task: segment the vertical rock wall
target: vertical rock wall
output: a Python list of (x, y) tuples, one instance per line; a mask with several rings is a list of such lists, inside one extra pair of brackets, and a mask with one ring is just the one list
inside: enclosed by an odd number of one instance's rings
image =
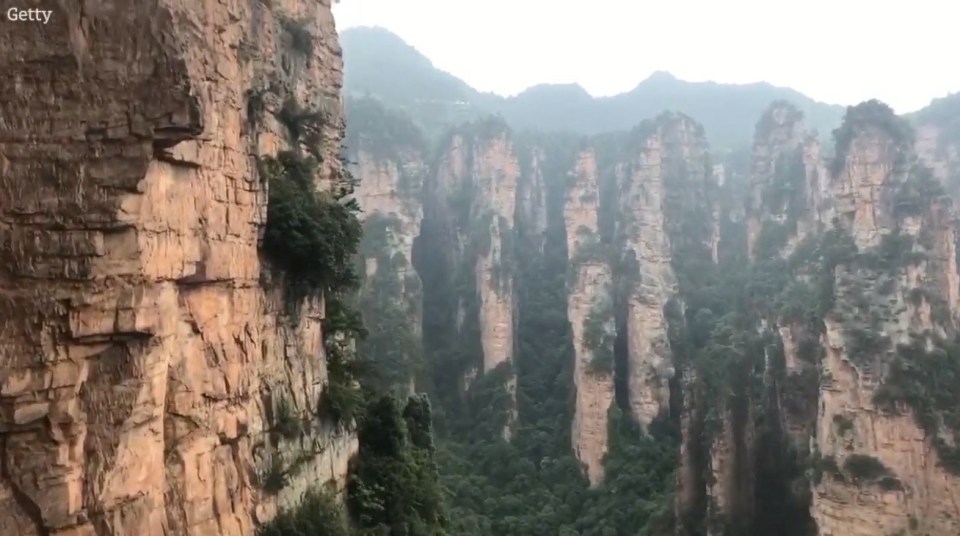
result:
[(627, 303), (628, 392), (631, 412), (641, 425), (646, 426), (669, 410), (669, 383), (674, 373), (664, 308), (679, 290), (674, 269), (674, 257), (712, 263), (716, 258), (718, 232), (713, 194), (714, 181), (702, 127), (683, 114), (664, 114), (652, 122), (642, 125), (632, 133), (633, 153), (617, 170), (619, 181), (620, 220), (617, 231), (625, 252), (623, 273), (631, 293)]
[[(203, 7), (187, 1), (150, 1), (136, 5), (107, 1), (80, 7), (58, 4), (49, 24), (4, 24), (0, 69), (0, 244), (0, 533), (14, 535), (53, 534), (124, 534), (247, 535), (280, 504), (291, 504), (307, 484), (343, 479), (356, 440), (327, 430), (313, 417), (326, 374), (320, 331), (323, 303), (306, 304), (296, 325), (280, 317), (280, 298), (262, 288), (258, 241), (267, 199), (255, 169), (254, 156), (274, 154), (284, 144), (284, 132), (275, 121), (250, 117), (248, 94), (274, 82), (306, 106), (327, 112), (322, 179), (333, 182), (338, 177), (340, 53), (329, 2), (278, 1), (269, 11), (262, 3), (223, 3)], [(306, 433), (275, 448), (266, 436), (273, 407), (281, 392), (304, 418)], [(275, 456), (300, 462), (289, 486), (276, 497), (263, 494), (257, 477)], [(303, 19), (312, 51), (302, 58), (289, 50), (289, 21)], [(277, 112), (280, 97), (266, 94), (265, 109)]]
[(573, 186), (568, 189), (564, 210), (564, 218), (570, 262), (575, 277), (569, 291), (567, 312), (572, 328), (574, 352), (574, 382), (576, 390), (576, 401), (572, 433), (573, 451), (586, 468), (586, 474), (592, 485), (598, 484), (604, 476), (603, 460), (608, 448), (608, 415), (614, 399), (613, 370), (615, 327), (612, 291), (612, 273), (607, 259), (599, 249), (598, 213), (599, 205), (597, 164), (593, 150), (582, 152), (577, 163)]
[(423, 187), (429, 168), (423, 157), (424, 143), (416, 126), (405, 117), (387, 111), (373, 100), (352, 101), (348, 107), (347, 148), (353, 163), (352, 174), (361, 181), (355, 192), (363, 214), (364, 234), (359, 248), (365, 271), (359, 294), (359, 307), (369, 331), (368, 336), (358, 344), (358, 352), (376, 364), (378, 381), (367, 379), (379, 389), (413, 391), (423, 369), (422, 354), (422, 282), (413, 264), (414, 242), (420, 233), (423, 216)]
[[(922, 255), (885, 274), (873, 274), (855, 266), (839, 266), (836, 276), (837, 304), (827, 318), (816, 439), (819, 454), (832, 468), (824, 473), (814, 492), (812, 512), (822, 535), (913, 534), (955, 534), (959, 529), (960, 479), (945, 468), (931, 437), (920, 428), (910, 407), (900, 405), (895, 413), (876, 405), (877, 390), (892, 380), (888, 369), (903, 345), (909, 345), (917, 337), (929, 345), (928, 335), (952, 337), (955, 333), (957, 294), (954, 215), (949, 201), (939, 196), (927, 199), (904, 212), (903, 183), (921, 180), (924, 170), (913, 161), (913, 141), (899, 119), (889, 121), (880, 114), (852, 123), (850, 142), (834, 184), (837, 200), (837, 216), (863, 252), (897, 236), (910, 237), (911, 251)], [(853, 462), (865, 460), (883, 468), (883, 478), (868, 478), (854, 470)], [(863, 332), (883, 337), (878, 344), (864, 348)]]
[(664, 147), (662, 136), (655, 134), (645, 139), (639, 154), (631, 164), (620, 168), (620, 178), (622, 233), (627, 254), (636, 264), (628, 269), (631, 278), (636, 276), (627, 305), (628, 375), (627, 382), (631, 412), (641, 425), (645, 426), (667, 409), (669, 398), (668, 381), (673, 372), (666, 322), (663, 309), (669, 299), (676, 291), (676, 281), (672, 270), (670, 245), (665, 226), (663, 206), (665, 201), (664, 182), (662, 168)]
[[(455, 275), (452, 290), (459, 295), (456, 313), (456, 329), (463, 335), (474, 336), (466, 331), (465, 321), (475, 309), (481, 356), (478, 363), (469, 363), (464, 373), (466, 384), (479, 372), (489, 372), (501, 366), (512, 366), (515, 342), (515, 274), (514, 243), (520, 167), (506, 124), (493, 119), (464, 126), (446, 141), (426, 189), (425, 223), (436, 236), (429, 238), (439, 250)], [(507, 387), (513, 399), (517, 385), (512, 371), (507, 380)], [(511, 415), (504, 435), (510, 437), (516, 404), (511, 404)], [(462, 295), (472, 289), (473, 295)]]

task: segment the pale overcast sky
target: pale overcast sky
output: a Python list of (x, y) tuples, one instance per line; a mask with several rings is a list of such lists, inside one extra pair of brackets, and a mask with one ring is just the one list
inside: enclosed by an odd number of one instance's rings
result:
[(667, 70), (683, 80), (745, 83), (763, 80), (776, 85), (792, 87), (818, 100), (847, 105), (878, 97), (903, 114), (918, 109), (934, 98), (960, 90), (960, 33), (958, 29), (959, 1), (953, 0), (656, 0), (343, 0), (333, 8), (340, 31), (353, 26), (381, 26), (393, 31), (439, 66), (478, 89), (511, 96), (534, 84), (577, 82), (593, 95), (609, 95), (629, 90), (655, 70)]

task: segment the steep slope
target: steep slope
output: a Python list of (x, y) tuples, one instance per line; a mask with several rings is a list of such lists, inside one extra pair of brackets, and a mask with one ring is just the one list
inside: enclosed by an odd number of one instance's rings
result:
[(594, 98), (578, 86), (546, 84), (533, 87), (513, 97), (505, 98), (477, 91), (450, 74), (437, 69), (422, 55), (397, 36), (382, 28), (351, 28), (342, 33), (345, 65), (345, 92), (351, 96), (372, 95), (391, 105), (408, 111), (432, 132), (437, 126), (476, 118), (491, 113), (500, 113), (513, 128), (547, 131), (566, 131), (588, 134), (630, 129), (642, 120), (652, 118), (667, 110), (682, 112), (701, 121), (714, 148), (733, 148), (749, 143), (754, 121), (773, 100), (790, 100), (807, 115), (809, 124), (825, 134), (837, 126), (843, 113), (843, 107), (817, 102), (791, 89), (775, 87), (765, 83), (743, 84), (693, 83), (679, 80), (667, 73), (655, 73), (632, 90), (615, 96)]
[(412, 384), (424, 372), (421, 340), (422, 282), (413, 267), (413, 244), (419, 233), (423, 214), (421, 199), (425, 177), (429, 171), (425, 157), (426, 145), (418, 130), (407, 117), (385, 109), (375, 101), (367, 99), (353, 105), (349, 111), (346, 143), (354, 175), (362, 178), (356, 192), (364, 220), (364, 236), (360, 246), (364, 267), (364, 280), (359, 294), (360, 310), (369, 333), (359, 344), (359, 354), (370, 360), (375, 378), (367, 382), (383, 391), (406, 384)]
[[(316, 414), (328, 372), (322, 333), (324, 306), (322, 293), (302, 302), (294, 318), (286, 313), (282, 288), (265, 271), (257, 249), (268, 210), (264, 176), (258, 176), (256, 160), (292, 146), (289, 129), (278, 119), (284, 100), (315, 111), (309, 147), (323, 163), (305, 187), (330, 191), (342, 183), (339, 157), (341, 60), (329, 2), (285, 2), (285, 10), (270, 10), (260, 3), (211, 4), (203, 8), (183, 2), (144, 2), (136, 6), (110, 1), (55, 10), (49, 24), (10, 24), (0, 38), (3, 47), (0, 116), (5, 131), (0, 144), (0, 366), (2, 463), (0, 534), (130, 534), (249, 535), (281, 505), (293, 505), (308, 484), (345, 483), (348, 457), (358, 448), (356, 440)], [(271, 491), (262, 477), (273, 471), (288, 484)]]
[[(515, 233), (519, 164), (507, 126), (494, 118), (459, 127), (445, 139), (424, 190), (424, 220), (421, 232), (424, 241), (417, 267), (423, 278), (434, 282), (427, 297), (443, 302), (446, 313), (435, 333), (426, 338), (438, 342), (452, 336), (451, 345), (461, 347), (430, 350), (436, 352), (456, 352), (455, 363), (446, 364), (445, 374), (461, 374), (447, 388), (467, 383), (477, 376), (497, 370), (503, 376), (510, 393), (515, 389), (513, 362), (515, 347)], [(512, 417), (505, 423), (504, 434), (509, 437)], [(509, 414), (515, 412), (515, 403), (511, 394)]]
[[(825, 320), (824, 355), (816, 445), (819, 455), (831, 463), (814, 492), (813, 514), (822, 535), (911, 532), (950, 535), (958, 530), (956, 501), (960, 488), (950, 462), (954, 457), (952, 425), (943, 420), (934, 385), (906, 371), (933, 366), (926, 353), (942, 353), (950, 361), (941, 347), (955, 336), (958, 284), (956, 261), (956, 232), (952, 207), (928, 169), (914, 160), (912, 133), (905, 122), (874, 101), (849, 110), (838, 136), (838, 156), (832, 188), (840, 228), (848, 232), (861, 255), (859, 263), (844, 266), (836, 272), (836, 304)], [(928, 370), (924, 374), (944, 373)]]
[(685, 295), (688, 304), (728, 293), (734, 308), (708, 331), (703, 330), (722, 309), (719, 302), (686, 318), (687, 337), (679, 337), (673, 349), (698, 347), (697, 339), (706, 336), (705, 353), (692, 361), (692, 370), (683, 368), (682, 448), (678, 476), (677, 512), (680, 534), (784, 533), (789, 534), (951, 534), (955, 532), (956, 471), (952, 404), (955, 400), (934, 377), (952, 378), (956, 370), (955, 319), (960, 280), (956, 277), (956, 235), (952, 205), (931, 171), (916, 157), (914, 132), (884, 104), (871, 101), (849, 109), (842, 127), (835, 132), (837, 156), (830, 162), (820, 161), (818, 141), (805, 134), (800, 111), (785, 103), (775, 103), (758, 122), (746, 224), (751, 262), (734, 269), (746, 272), (745, 282), (724, 276)]

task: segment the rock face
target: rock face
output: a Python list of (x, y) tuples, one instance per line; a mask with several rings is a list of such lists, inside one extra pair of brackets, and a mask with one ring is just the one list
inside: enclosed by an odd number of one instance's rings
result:
[(645, 427), (666, 409), (669, 398), (668, 380), (672, 374), (670, 349), (663, 309), (669, 299), (676, 291), (676, 283), (670, 262), (670, 246), (665, 227), (663, 206), (665, 198), (662, 170), (663, 140), (658, 136), (651, 136), (646, 140), (635, 165), (621, 171), (621, 216), (624, 222), (625, 247), (637, 264), (638, 278), (628, 301), (627, 326), (629, 374), (628, 384), (631, 414)]
[[(313, 424), (297, 439), (271, 443), (268, 431), (279, 400), (285, 399), (305, 422), (311, 422), (327, 374), (321, 337), (322, 302), (305, 304), (297, 324), (283, 317), (280, 296), (262, 286), (258, 241), (267, 198), (256, 172), (254, 156), (274, 154), (285, 145), (286, 131), (267, 113), (257, 121), (255, 101), (267, 112), (280, 112), (281, 93), (325, 114), (322, 180), (333, 185), (339, 176), (341, 60), (329, 0), (315, 2), (221, 3), (203, 7), (190, 2), (153, 0), (133, 6), (113, 0), (55, 10), (49, 24), (10, 24), (0, 37), (4, 76), (0, 82), (0, 265), (0, 442), (4, 465), (0, 482), (0, 534), (94, 534), (247, 535), (280, 506), (294, 503), (307, 484), (344, 480), (356, 439)], [(262, 492), (257, 477), (276, 458), (291, 469), (290, 484), (275, 497)], [(295, 26), (307, 33), (297, 33), (303, 52), (291, 49)]]
[[(664, 308), (678, 290), (672, 262), (674, 254), (703, 248), (712, 254), (715, 250), (716, 223), (713, 219), (714, 213), (706, 198), (712, 179), (702, 128), (683, 114), (666, 114), (633, 132), (640, 147), (617, 169), (620, 197), (620, 220), (618, 229), (626, 255), (625, 276), (631, 289), (627, 305), (628, 390), (631, 413), (642, 426), (647, 426), (657, 417), (669, 411), (669, 383), (674, 373)], [(693, 234), (686, 226), (687, 218), (696, 212), (707, 220)]]
[[(779, 101), (772, 104), (758, 122), (754, 141), (748, 225), (748, 255), (753, 258), (774, 255), (788, 255), (794, 245), (810, 233), (818, 230), (823, 184), (827, 172), (821, 160), (818, 136), (805, 132), (802, 113), (789, 103)], [(766, 229), (766, 235), (760, 234)]]
[(897, 399), (900, 363), (912, 363), (935, 338), (955, 336), (958, 291), (955, 217), (949, 200), (928, 189), (934, 182), (929, 171), (914, 161), (913, 140), (901, 119), (891, 120), (882, 110), (863, 106), (848, 113), (847, 150), (842, 153), (832, 189), (836, 194), (837, 219), (849, 233), (861, 252), (902, 241), (901, 253), (906, 256), (892, 269), (882, 270), (842, 266), (836, 271), (837, 304), (825, 320), (824, 349), (815, 447), (830, 466), (814, 490), (812, 513), (822, 535), (859, 534), (955, 534), (960, 528), (956, 499), (960, 496), (960, 479), (944, 466), (943, 449), (935, 446), (941, 435), (919, 427), (915, 409)]
[(578, 161), (573, 186), (568, 190), (564, 210), (564, 218), (571, 269), (575, 272), (575, 279), (569, 290), (567, 311), (572, 329), (574, 352), (574, 382), (576, 389), (576, 401), (572, 433), (573, 451), (586, 468), (587, 476), (592, 485), (597, 485), (604, 476), (603, 460), (608, 448), (608, 415), (614, 399), (614, 386), (613, 382), (615, 325), (612, 290), (612, 271), (601, 247), (598, 226), (599, 197), (598, 192), (598, 172), (595, 154), (591, 149), (582, 153)]
[[(513, 401), (516, 385), (512, 370), (515, 341), (514, 238), (520, 166), (506, 125), (495, 119), (465, 126), (447, 139), (425, 189), (425, 218), (421, 238), (436, 250), (426, 269), (439, 270), (437, 276), (450, 279), (451, 291), (457, 294), (455, 330), (470, 339), (474, 318), (480, 346), (478, 363), (467, 364), (464, 381), (468, 382), (479, 372), (485, 373), (507, 367), (506, 386)], [(515, 403), (511, 402), (510, 416), (503, 435), (509, 438), (515, 417)], [(437, 268), (438, 263), (446, 268)]]
[(392, 114), (373, 101), (354, 102), (348, 112), (347, 145), (350, 161), (356, 163), (351, 173), (361, 181), (355, 192), (363, 214), (365, 232), (359, 249), (366, 269), (360, 295), (360, 310), (371, 334), (359, 344), (359, 354), (377, 363), (378, 375), (386, 384), (377, 386), (389, 390), (403, 386), (412, 388), (421, 367), (422, 281), (413, 266), (413, 245), (419, 233), (423, 216), (422, 196), (425, 178), (430, 170), (423, 158), (423, 141), (416, 134), (416, 127), (404, 117)]
[(821, 536), (891, 534), (957, 534), (955, 440), (950, 407), (932, 376), (952, 376), (958, 299), (955, 216), (952, 204), (943, 192), (945, 164), (931, 171), (923, 162), (938, 162), (922, 132), (916, 139), (911, 129), (886, 106), (873, 100), (850, 109), (835, 137), (837, 144), (833, 162), (823, 162), (815, 139), (803, 132), (802, 117), (786, 103), (774, 103), (758, 124), (746, 225), (755, 289), (762, 298), (747, 311), (763, 342), (763, 365), (742, 378), (725, 380), (731, 389), (744, 381), (756, 381), (759, 388), (725, 400), (704, 454), (698, 422), (717, 405), (703, 396), (694, 379), (684, 381), (677, 511), (683, 535), (697, 532), (697, 519), (704, 519), (707, 534), (726, 534), (742, 530), (764, 533), (785, 522), (769, 518), (768, 510), (775, 509), (789, 524), (790, 535), (814, 531)]

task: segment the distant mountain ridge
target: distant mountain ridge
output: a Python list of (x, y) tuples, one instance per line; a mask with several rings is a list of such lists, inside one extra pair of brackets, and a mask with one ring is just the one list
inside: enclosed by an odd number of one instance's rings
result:
[(625, 130), (666, 110), (679, 111), (691, 116), (703, 125), (712, 146), (719, 148), (739, 147), (751, 143), (756, 120), (772, 101), (788, 100), (804, 113), (807, 125), (827, 136), (840, 122), (846, 107), (818, 102), (790, 88), (777, 87), (764, 82), (748, 84), (723, 84), (712, 82), (685, 82), (666, 72), (655, 72), (630, 91), (609, 97), (594, 97), (578, 84), (539, 84), (511, 97), (479, 92), (455, 76), (436, 68), (429, 59), (390, 31), (377, 27), (357, 27), (343, 31), (341, 37), (344, 59), (344, 92), (347, 97), (374, 96), (389, 106), (406, 110), (429, 129), (493, 113), (501, 114), (513, 128), (547, 131), (565, 131), (586, 134)]

